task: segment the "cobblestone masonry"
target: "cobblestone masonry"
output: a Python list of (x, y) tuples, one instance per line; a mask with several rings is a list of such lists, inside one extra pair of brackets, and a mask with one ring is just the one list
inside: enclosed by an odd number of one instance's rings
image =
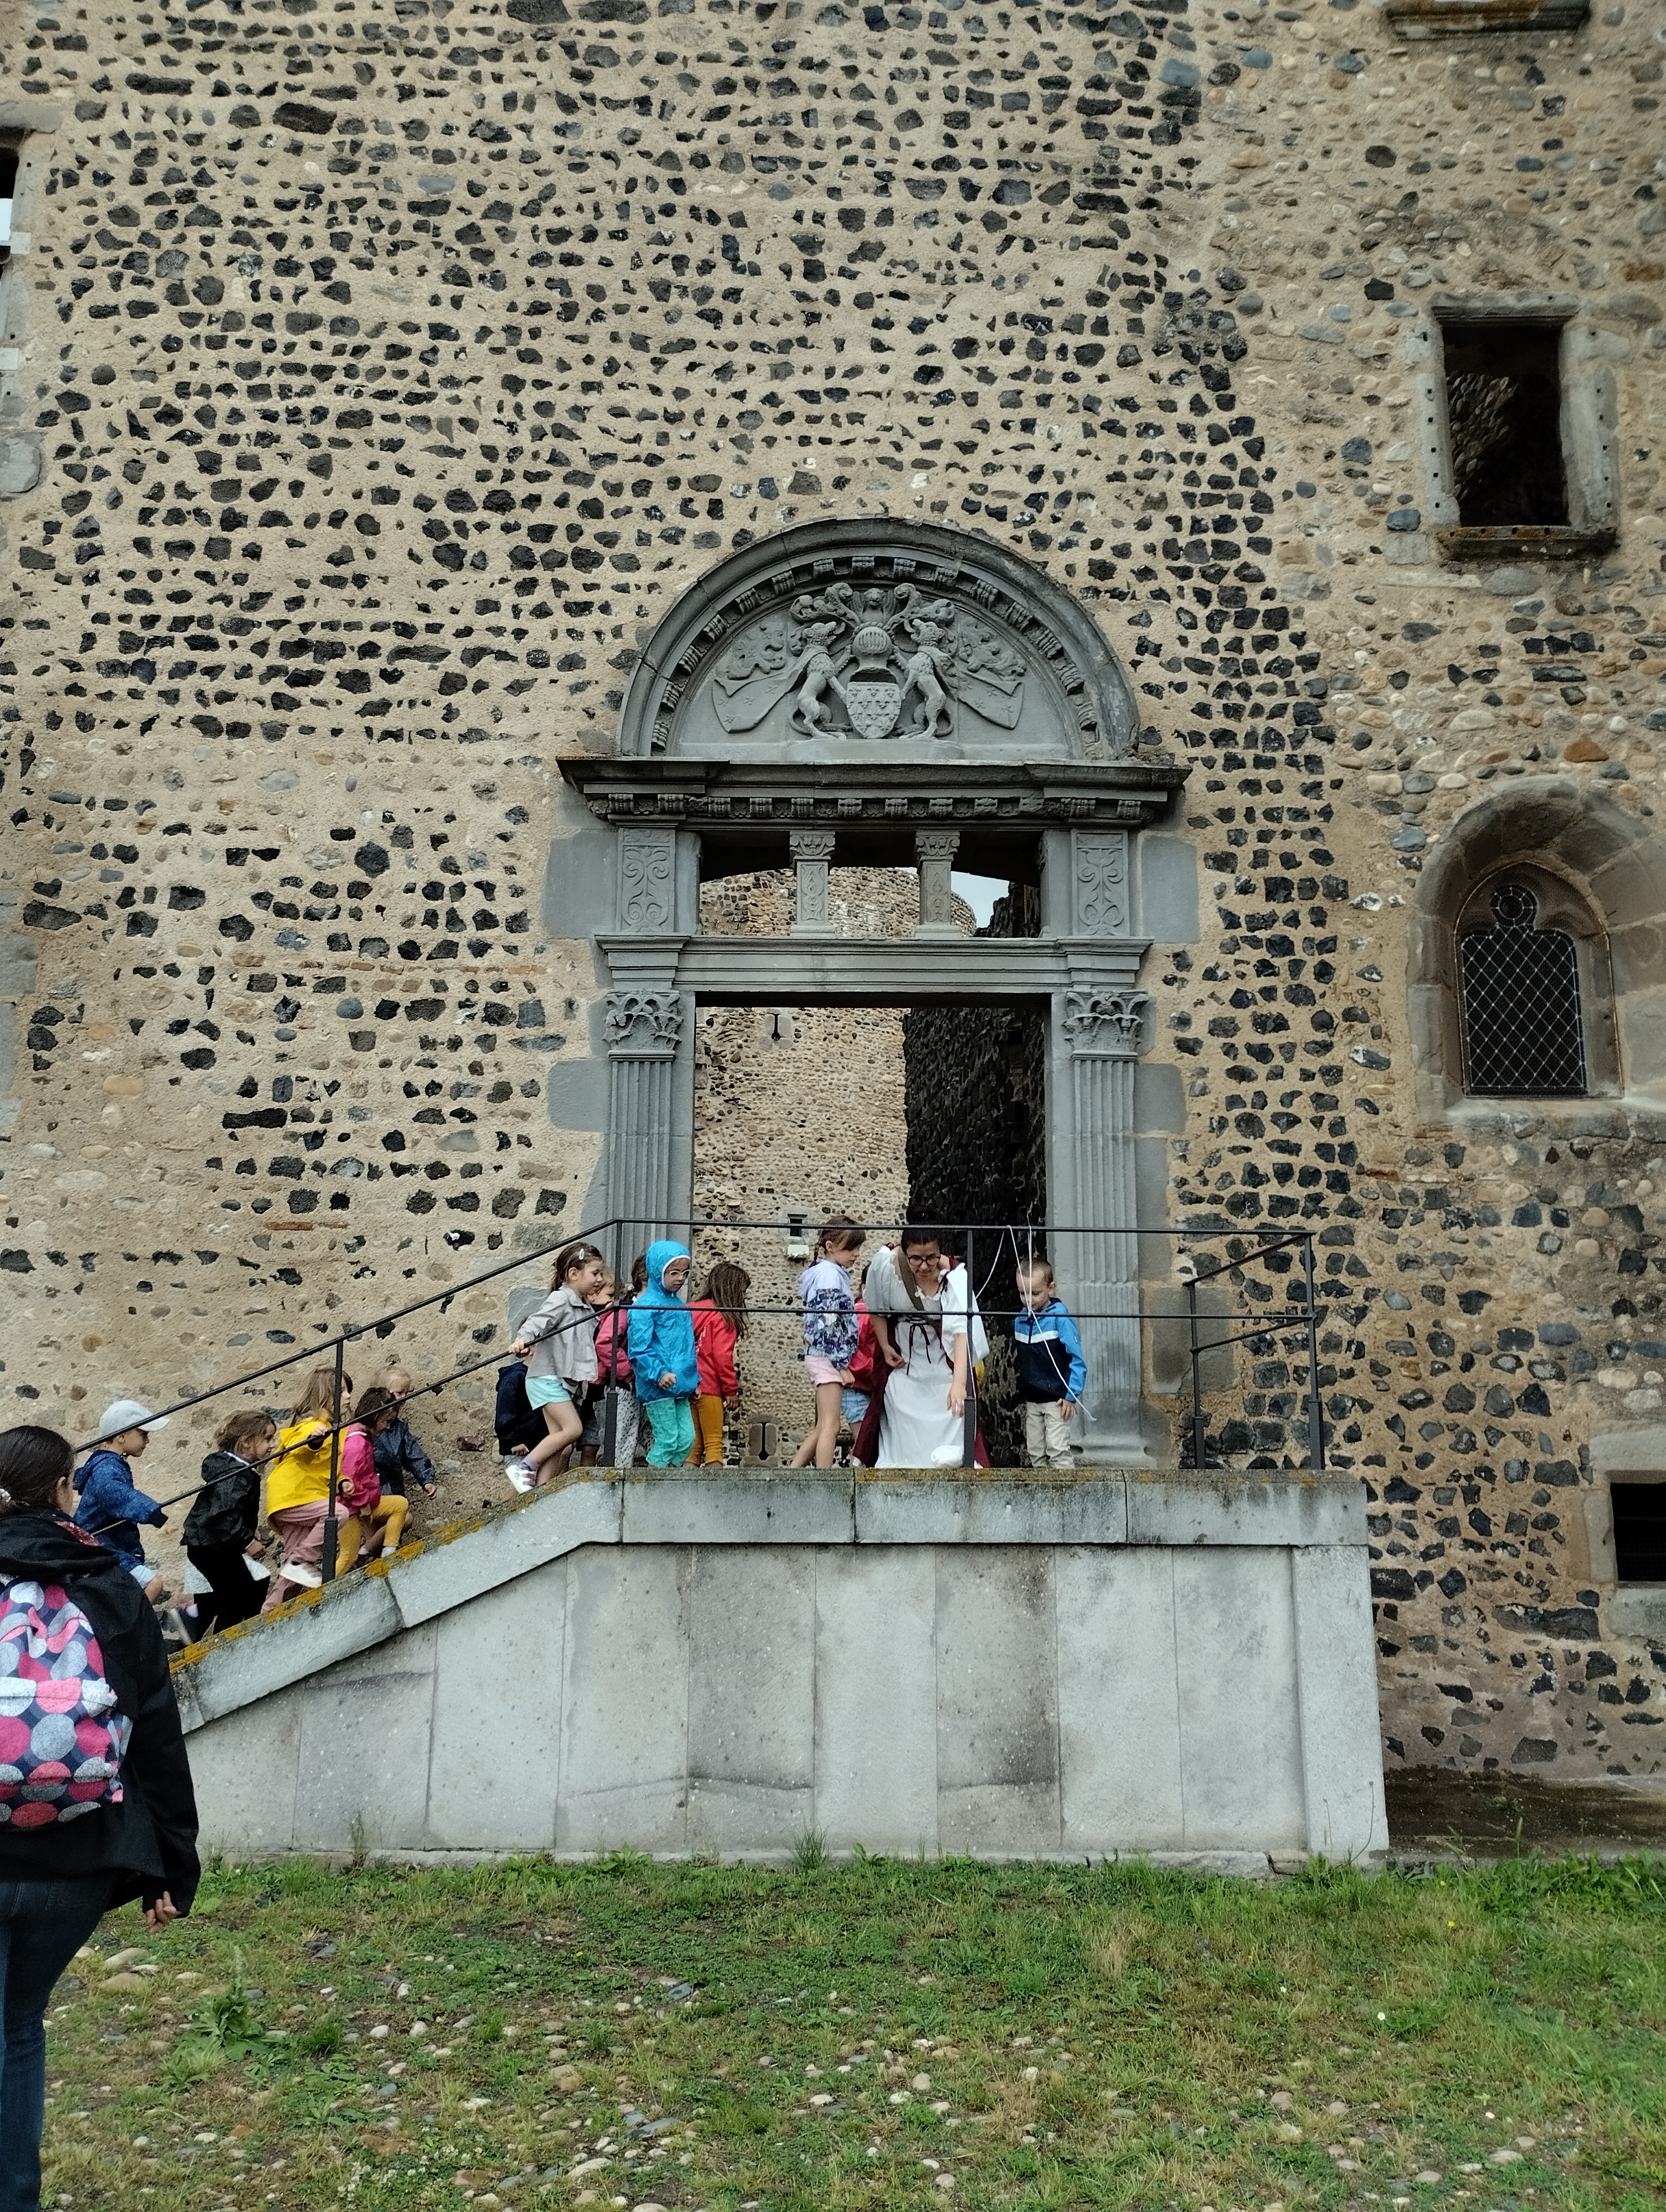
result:
[[(1655, 810), (1662, 647), (1660, 39), (1636, 0), (1569, 33), (1523, 28), (1418, 43), (1368, 3), (1047, 9), (779, 0), (226, 0), (131, 9), (63, 3), (15, 16), (1, 127), (25, 133), (3, 343), (8, 561), (4, 988), (18, 1016), (4, 1177), (7, 1411), (77, 1429), (118, 1389), (162, 1395), (408, 1295), (575, 1218), (599, 1139), (550, 1126), (545, 1084), (586, 1047), (596, 984), (587, 949), (549, 935), (540, 909), (555, 792), (547, 750), (606, 742), (632, 654), (678, 591), (749, 538), (820, 514), (937, 515), (1013, 545), (1091, 604), (1164, 741), (1193, 764), (1185, 807), (1208, 885), (1202, 942), (1154, 957), (1159, 1059), (1181, 1069), (1193, 1119), (1170, 1148), (1175, 1203), (1189, 1218), (1313, 1223), (1332, 1298), (1322, 1349), (1336, 1453), (1371, 1485), (1389, 1758), (1584, 1775), (1661, 1769), (1666, 1645), (1618, 1628), (1584, 1533), (1593, 1435), (1657, 1417), (1666, 1367), (1657, 1230), (1666, 1120), (1635, 1094), (1584, 1109), (1419, 1120), (1405, 981), (1419, 878), (1466, 808), (1550, 770), (1635, 834)], [(1414, 340), (1429, 297), (1549, 286), (1578, 298), (1587, 355), (1614, 379), (1619, 539), (1563, 564), (1442, 565), (1424, 455)], [(1255, 1365), (1215, 1429), (1240, 1458), (1285, 1455), (1296, 1386), (1278, 1359)], [(480, 1292), (402, 1340), (430, 1371), (502, 1313)], [(154, 1455), (156, 1480), (192, 1467), (201, 1431), (182, 1421)], [(479, 1402), (429, 1419), (443, 1457)]]

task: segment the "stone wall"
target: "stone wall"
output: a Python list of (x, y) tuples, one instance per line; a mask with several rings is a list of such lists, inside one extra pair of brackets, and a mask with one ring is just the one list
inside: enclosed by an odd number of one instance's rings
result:
[[(901, 1012), (887, 1009), (706, 1007), (700, 1011), (695, 1091), (695, 1212), (721, 1219), (775, 1223), (802, 1214), (812, 1244), (818, 1222), (836, 1212), (865, 1223), (906, 1219), (909, 1194)], [(696, 1243), (697, 1267), (721, 1256), (734, 1259), (751, 1274), (751, 1300), (766, 1310), (751, 1318), (739, 1361), (742, 1389), (734, 1441), (757, 1420), (774, 1422), (789, 1458), (813, 1415), (813, 1391), (802, 1373), (802, 1326), (792, 1306), (807, 1252), (789, 1249), (785, 1229), (703, 1232)], [(918, 905), (915, 880), (909, 871), (841, 869), (831, 871), (829, 906), (833, 926), (841, 934), (900, 935), (913, 928)], [(702, 927), (707, 931), (778, 934), (791, 927), (793, 891), (789, 876), (773, 872), (718, 879), (702, 887)]]
[[(1535, 845), (1535, 781), (1619, 829), (1589, 863), (1627, 997), (1650, 992), (1662, 647), (1660, 46), (1635, 0), (1569, 32), (1514, 28), (1418, 41), (1373, 5), (1059, 10), (645, 0), (230, 0), (144, 15), (40, 3), (12, 19), (3, 127), (27, 134), (0, 341), (8, 702), (0, 983), (16, 1020), (4, 1067), (7, 1409), (81, 1430), (106, 1395), (202, 1384), (578, 1224), (597, 1165), (595, 886), (545, 873), (561, 807), (546, 753), (607, 744), (626, 669), (671, 599), (745, 541), (818, 515), (940, 516), (1016, 548), (1091, 605), (1162, 741), (1193, 769), (1182, 818), (1211, 887), (1199, 939), (1154, 952), (1155, 1059), (1183, 1077), (1189, 1115), (1156, 1180), (1183, 1220), (1310, 1224), (1322, 1242), (1324, 1383), (1336, 1456), (1371, 1484), (1390, 1757), (1583, 1775), (1658, 1771), (1666, 1626), (1615, 1594), (1601, 1546), (1608, 1436), (1651, 1422), (1664, 1387), (1657, 1188), (1666, 1144), (1649, 1022), (1620, 1024), (1620, 1087), (1572, 1109), (1455, 1103), (1428, 1089), (1421, 879), (1459, 848), (1468, 811), (1520, 793), (1505, 836)], [(1449, 560), (1450, 485), (1428, 428), (1432, 301), (1533, 295), (1566, 296), (1576, 459), (1606, 469), (1614, 537)], [(1281, 1459), (1298, 1408), (1292, 1372), (1268, 1358), (1211, 1412), (1237, 1457)], [(438, 1372), (502, 1318), (496, 1289), (410, 1326), (405, 1356)], [(157, 1480), (191, 1469), (198, 1425), (158, 1440)], [(431, 1416), (441, 1448), (477, 1405)]]

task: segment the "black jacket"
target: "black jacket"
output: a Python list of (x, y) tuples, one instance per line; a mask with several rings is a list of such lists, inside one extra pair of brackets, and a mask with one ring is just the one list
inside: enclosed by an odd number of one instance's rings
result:
[(258, 1523), (260, 1492), (260, 1471), (234, 1453), (217, 1449), (205, 1456), (200, 1472), (204, 1486), (192, 1506), (184, 1525), (183, 1540), (187, 1547), (244, 1547), (253, 1539)]
[(61, 1583), (88, 1617), (99, 1639), (106, 1677), (134, 1728), (121, 1768), (123, 1802), (103, 1806), (68, 1825), (21, 1832), (0, 1824), (0, 1877), (37, 1880), (110, 1875), (112, 1907), (137, 1896), (147, 1906), (167, 1889), (181, 1915), (189, 1911), (201, 1872), (195, 1843), (198, 1826), (192, 1782), (161, 1629), (142, 1589), (113, 1553), (53, 1511), (43, 1510), (0, 1516), (0, 1576)]

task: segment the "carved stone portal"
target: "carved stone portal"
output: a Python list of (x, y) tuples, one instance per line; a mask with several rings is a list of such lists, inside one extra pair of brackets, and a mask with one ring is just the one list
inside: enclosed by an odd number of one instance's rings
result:
[[(1054, 1262), (1082, 1326), (1091, 1376), (1077, 1437), (1085, 1455), (1112, 1462), (1142, 1459), (1140, 1272), (1135, 1224), (1134, 1074), (1148, 1029), (1134, 836), (1165, 814), (1185, 774), (1140, 729), (1126, 674), (1085, 611), (1011, 552), (969, 533), (855, 518), (806, 526), (748, 546), (684, 594), (657, 628), (630, 679), (614, 754), (563, 759), (562, 773), (612, 835), (613, 925), (594, 939), (606, 975), (606, 1210), (628, 1223), (627, 1243), (687, 1224), (693, 1177), (695, 1008), (703, 1005), (901, 1005), (1018, 1000), (1048, 1002), (1047, 1175)], [(919, 927), (907, 938), (859, 939), (833, 931), (828, 874), (836, 856), (852, 866), (915, 864), (920, 889)], [(791, 932), (772, 939), (699, 933), (699, 879), (788, 863), (798, 894)], [(1037, 935), (966, 938), (955, 921), (952, 872), (956, 866), (1042, 883)]]

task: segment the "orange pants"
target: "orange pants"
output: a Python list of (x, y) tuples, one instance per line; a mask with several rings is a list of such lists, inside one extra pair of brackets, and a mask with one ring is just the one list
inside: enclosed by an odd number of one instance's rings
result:
[(373, 1508), (363, 1532), (363, 1541), (370, 1557), (380, 1556), (383, 1550), (390, 1556), (399, 1548), (404, 1525), (409, 1511), (409, 1500), (402, 1495), (385, 1493)]
[(697, 1396), (695, 1402), (696, 1445), (702, 1464), (721, 1465), (724, 1455), (724, 1401), (721, 1396), (702, 1395)]

